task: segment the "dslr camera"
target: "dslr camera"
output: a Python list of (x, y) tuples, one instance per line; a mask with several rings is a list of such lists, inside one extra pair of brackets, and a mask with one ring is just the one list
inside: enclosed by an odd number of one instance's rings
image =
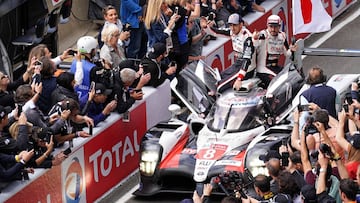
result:
[(315, 120), (313, 116), (311, 115), (309, 115), (306, 119), (305, 127), (304, 131), (305, 129), (305, 135), (317, 133), (318, 131), (316, 127), (316, 126), (313, 125), (313, 122), (315, 122)]

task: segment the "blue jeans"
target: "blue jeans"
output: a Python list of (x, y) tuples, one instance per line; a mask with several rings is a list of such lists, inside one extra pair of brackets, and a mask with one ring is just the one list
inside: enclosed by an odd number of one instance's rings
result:
[(129, 45), (127, 49), (127, 58), (142, 59), (145, 55), (147, 51), (147, 42), (148, 40), (144, 25), (144, 23), (140, 21), (139, 28), (131, 28), (130, 41)]

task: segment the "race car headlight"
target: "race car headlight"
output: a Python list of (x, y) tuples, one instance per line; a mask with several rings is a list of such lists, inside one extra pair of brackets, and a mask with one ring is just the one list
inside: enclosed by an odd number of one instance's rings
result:
[(261, 174), (268, 175), (268, 171), (265, 165), (264, 161), (260, 160), (259, 157), (260, 155), (265, 154), (267, 153), (266, 149), (253, 148), (247, 151), (245, 167), (249, 169), (251, 173), (254, 177), (259, 174)]
[(145, 176), (152, 176), (155, 172), (155, 171), (160, 159), (161, 150), (161, 146), (157, 144), (153, 144), (149, 145), (145, 145), (144, 148), (141, 153), (140, 158), (140, 173)]

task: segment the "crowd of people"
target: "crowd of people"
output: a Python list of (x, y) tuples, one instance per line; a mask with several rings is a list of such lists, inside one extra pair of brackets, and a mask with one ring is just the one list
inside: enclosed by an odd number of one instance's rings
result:
[[(231, 76), (223, 78), (228, 88), (240, 89), (243, 80), (255, 75), (261, 79), (262, 85), (266, 88), (274, 76), (282, 70), (279, 60), (281, 55), (290, 56), (297, 48), (296, 44), (288, 44), (285, 33), (281, 31), (281, 18), (276, 15), (268, 16), (265, 30), (250, 32), (246, 27), (247, 23), (241, 18), (249, 12), (264, 12), (261, 1), (221, 0), (152, 0), (144, 1), (131, 0), (121, 2), (120, 16), (112, 5), (103, 8), (104, 24), (101, 28), (97, 39), (91, 36), (83, 36), (78, 39), (76, 50), (68, 49), (56, 58), (51, 58), (51, 53), (45, 44), (35, 45), (29, 53), (27, 69), (22, 76), (12, 82), (8, 76), (0, 72), (0, 183), (23, 179), (36, 168), (48, 168), (60, 164), (68, 155), (63, 150), (54, 155), (54, 148), (63, 146), (66, 141), (71, 146), (72, 140), (90, 137), (90, 133), (82, 129), (87, 126), (91, 128), (107, 118), (112, 112), (127, 113), (135, 101), (143, 98), (142, 86), (158, 87), (167, 79), (172, 80), (189, 63), (195, 62), (205, 58), (201, 54), (204, 45), (219, 34), (227, 35), (231, 38), (234, 52), (237, 59), (233, 65)], [(357, 110), (360, 106), (356, 93), (358, 88), (354, 83), (352, 103), (348, 105), (348, 112), (340, 112), (337, 120), (334, 108), (336, 96), (330, 88), (323, 84), (326, 80), (320, 67), (314, 67), (309, 73), (308, 82), (312, 87), (302, 95), (302, 104), (308, 104), (311, 111), (294, 113), (294, 128), (288, 146), (283, 146), (283, 151), (269, 154), (264, 160), (269, 171), (269, 176), (259, 175), (255, 177), (254, 188), (257, 194), (241, 201), (262, 202), (270, 199), (281, 203), (281, 199), (297, 202), (324, 202), (322, 198), (332, 199), (347, 202), (355, 201), (360, 178), (360, 136), (356, 129), (360, 126)], [(313, 114), (316, 133), (309, 133), (306, 118), (299, 114), (307, 114)], [(70, 71), (57, 70), (57, 65), (66, 59), (73, 57)], [(194, 192), (194, 202), (211, 201), (205, 197), (210, 195), (211, 187), (207, 185), (204, 189), (204, 196), (200, 197)], [(310, 152), (319, 152), (317, 160), (318, 174), (312, 172), (313, 164), (308, 156)], [(279, 152), (290, 152), (289, 166), (281, 166)], [(331, 148), (331, 156), (319, 149), (324, 143)], [(350, 132), (351, 141), (345, 137), (344, 132)]]
[[(276, 202), (280, 203), (299, 202), (305, 203), (350, 202), (360, 202), (360, 158), (359, 109), (360, 108), (358, 82), (353, 82), (351, 86), (351, 92), (347, 94), (341, 112), (336, 112), (335, 105), (337, 98), (335, 90), (331, 87), (326, 85), (326, 77), (322, 69), (318, 65), (310, 68), (305, 82), (311, 86), (301, 94), (301, 103), (293, 112), (292, 132), (290, 136), (284, 140), (278, 149), (272, 149), (264, 155), (260, 155), (258, 159), (263, 160), (268, 174), (257, 174), (254, 178), (250, 187), (246, 188), (247, 194), (235, 193), (235, 196), (230, 196), (223, 199), (222, 203), (253, 202)], [(199, 203), (204, 202), (211, 202), (212, 184), (205, 184), (202, 197), (195, 191), (191, 202)]]

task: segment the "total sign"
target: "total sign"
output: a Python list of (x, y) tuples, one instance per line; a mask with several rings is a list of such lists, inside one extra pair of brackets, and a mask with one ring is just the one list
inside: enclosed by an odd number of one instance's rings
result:
[[(86, 199), (89, 203), (97, 199), (132, 173), (138, 166), (140, 143), (141, 136), (146, 132), (146, 103), (144, 102), (137, 108), (130, 112), (130, 116), (132, 120), (132, 124), (124, 122), (120, 119), (107, 128), (84, 146), (84, 157), (88, 158), (84, 160), (85, 170)], [(73, 194), (81, 193), (81, 181), (76, 181), (82, 176), (75, 176), (70, 174), (73, 184), (76, 188), (72, 189), (72, 196), (77, 196)], [(77, 165), (81, 165), (73, 162), (70, 164)], [(76, 169), (68, 169), (70, 170), (79, 171)], [(134, 125), (135, 122), (138, 125)]]

